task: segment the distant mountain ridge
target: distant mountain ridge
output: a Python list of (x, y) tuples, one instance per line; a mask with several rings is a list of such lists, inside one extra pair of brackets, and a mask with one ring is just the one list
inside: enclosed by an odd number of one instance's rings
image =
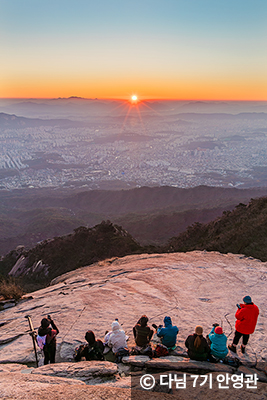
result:
[(188, 227), (186, 231), (175, 237), (171, 238), (165, 246), (142, 246), (126, 231), (120, 226), (113, 224), (109, 221), (103, 222), (93, 228), (79, 227), (71, 234), (44, 241), (29, 250), (21, 246), (7, 254), (0, 262), (0, 273), (4, 276), (10, 275), (17, 278), (21, 278), (24, 286), (31, 289), (44, 286), (57, 276), (82, 266), (89, 265), (97, 261), (109, 258), (140, 253), (161, 253), (184, 252), (199, 250), (217, 251), (224, 253), (244, 254), (245, 256), (267, 261), (267, 197), (253, 199), (246, 205), (241, 203), (232, 211), (225, 211), (222, 216), (207, 224), (196, 223)]
[(14, 114), (7, 114), (0, 111), (0, 129), (17, 129), (29, 127), (52, 126), (60, 126), (61, 128), (66, 127), (81, 127), (86, 126), (84, 122), (74, 121), (67, 119), (50, 119), (30, 118), (26, 117), (18, 116)]
[(20, 190), (13, 192), (0, 191), (0, 256), (22, 244), (28, 247), (34, 247), (37, 242), (50, 238), (71, 233), (76, 228), (82, 225), (92, 227), (104, 220), (110, 220), (115, 223), (122, 226), (143, 245), (163, 245), (170, 237), (175, 236), (184, 231), (187, 227), (195, 222), (207, 223), (219, 216), (226, 210), (232, 210), (239, 202), (248, 202), (251, 198), (260, 197), (267, 195), (267, 188), (243, 189), (213, 187), (201, 186), (189, 189), (166, 187), (144, 187), (133, 189), (112, 191), (99, 190), (83, 191), (42, 189)]
[(0, 256), (5, 254), (19, 245), (23, 245), (30, 248), (35, 246), (37, 242), (47, 239), (68, 234), (81, 225), (92, 227), (104, 220), (109, 220), (123, 227), (143, 245), (164, 245), (170, 237), (176, 236), (195, 222), (206, 223), (211, 221), (221, 215), (223, 211), (231, 210), (240, 202), (247, 203), (250, 199), (267, 195), (267, 188), (242, 189), (201, 186), (189, 189), (184, 189), (165, 186), (159, 187), (144, 187), (127, 190), (95, 190), (83, 191), (42, 189), (20, 190), (13, 192), (0, 191)]
[(175, 237), (170, 240), (167, 246), (164, 246), (164, 251), (170, 252), (177, 251), (205, 250), (212, 251), (218, 251), (222, 253), (227, 253), (242, 254), (260, 259), (262, 261), (267, 261), (267, 197), (263, 197), (258, 199), (253, 199), (246, 205), (242, 203), (236, 206), (233, 211), (224, 212), (222, 216), (209, 223), (205, 224), (196, 223), (188, 227), (186, 231)]

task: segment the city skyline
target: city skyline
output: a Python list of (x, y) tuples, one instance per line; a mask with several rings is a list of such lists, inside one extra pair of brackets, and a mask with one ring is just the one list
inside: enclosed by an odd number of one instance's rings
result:
[(261, 0), (253, 1), (226, 1), (220, 3), (209, 0), (193, 1), (168, 0), (164, 2), (151, 0), (130, 2), (102, 0), (96, 3), (91, 1), (62, 1), (39, 3), (31, 0), (7, 2), (0, 0), (0, 25), (2, 62), (0, 68), (0, 98), (47, 98), (70, 97), (128, 99), (134, 94), (140, 99), (221, 100), (267, 101), (267, 57), (265, 53), (267, 32), (267, 3)]

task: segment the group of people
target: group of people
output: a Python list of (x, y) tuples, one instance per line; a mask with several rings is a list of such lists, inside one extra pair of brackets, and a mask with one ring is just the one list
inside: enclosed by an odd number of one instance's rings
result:
[[(243, 304), (237, 304), (235, 331), (234, 338), (232, 344), (227, 347), (227, 338), (221, 326), (214, 324), (210, 332), (205, 339), (203, 335), (203, 328), (199, 325), (195, 327), (195, 332), (187, 337), (185, 344), (189, 357), (194, 360), (201, 361), (210, 361), (223, 360), (228, 353), (228, 349), (235, 353), (239, 340), (242, 338), (241, 350), (244, 355), (250, 334), (254, 333), (259, 313), (259, 309), (252, 301), (250, 296), (243, 297)], [(116, 361), (117, 354), (121, 351), (121, 354), (127, 354), (127, 343), (128, 337), (116, 319), (112, 324), (111, 331), (106, 332), (103, 342), (95, 338), (93, 331), (86, 332), (85, 338), (88, 344), (79, 346), (76, 351), (75, 360), (99, 360)], [(53, 320), (49, 316), (41, 320), (41, 325), (38, 331), (37, 342), (44, 352), (44, 364), (55, 362), (56, 344), (56, 336), (59, 332)], [(179, 330), (176, 325), (172, 325), (171, 317), (167, 316), (164, 319), (164, 326), (152, 324), (157, 336), (161, 339), (161, 344), (166, 347), (169, 351), (175, 349), (177, 336)], [(133, 328), (133, 333), (136, 345), (139, 349), (144, 349), (148, 347), (155, 332), (148, 325), (148, 319), (146, 315), (143, 315)]]

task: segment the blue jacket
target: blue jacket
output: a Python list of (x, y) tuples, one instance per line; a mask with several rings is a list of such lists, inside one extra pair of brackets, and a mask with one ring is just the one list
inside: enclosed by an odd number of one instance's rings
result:
[(218, 334), (213, 331), (215, 331), (215, 327), (214, 326), (208, 336), (211, 342), (211, 347), (210, 345), (211, 353), (211, 354), (220, 359), (221, 359), (225, 358), (228, 353), (227, 345), (227, 338), (225, 334)]
[(176, 338), (179, 331), (179, 330), (176, 326), (172, 326), (172, 322), (170, 317), (166, 316), (164, 319), (164, 322), (165, 328), (161, 327), (158, 328), (157, 335), (158, 337), (162, 338), (162, 344), (169, 348), (174, 347), (176, 344)]

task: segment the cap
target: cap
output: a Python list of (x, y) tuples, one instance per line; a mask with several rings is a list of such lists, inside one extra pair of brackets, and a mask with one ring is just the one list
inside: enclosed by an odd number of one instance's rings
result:
[(250, 296), (246, 296), (243, 298), (243, 302), (247, 304), (251, 304), (252, 302), (251, 297)]

